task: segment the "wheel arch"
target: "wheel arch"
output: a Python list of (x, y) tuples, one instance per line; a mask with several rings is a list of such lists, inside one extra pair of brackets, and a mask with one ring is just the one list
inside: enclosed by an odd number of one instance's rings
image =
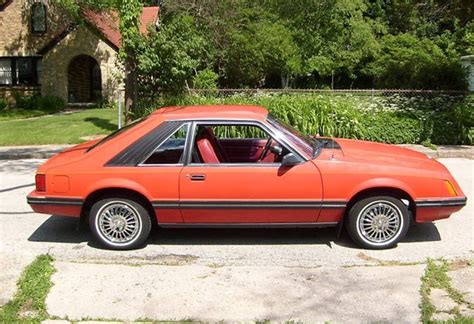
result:
[(408, 202), (407, 207), (411, 214), (411, 219), (414, 221), (416, 218), (416, 207), (414, 199), (412, 195), (407, 191), (398, 187), (392, 186), (376, 186), (372, 187), (368, 187), (360, 190), (352, 195), (347, 204), (346, 211), (344, 217), (346, 218), (349, 211), (356, 202), (364, 198), (375, 196), (385, 195), (397, 198), (401, 200), (407, 200)]
[(157, 223), (157, 218), (153, 207), (151, 202), (149, 198), (138, 190), (125, 187), (113, 186), (115, 187), (109, 187), (99, 188), (89, 193), (84, 201), (83, 206), (81, 210), (81, 221), (87, 221), (90, 210), (94, 203), (101, 199), (105, 197), (112, 197), (125, 198), (130, 199), (142, 204), (142, 205), (148, 212), (152, 222), (155, 226)]

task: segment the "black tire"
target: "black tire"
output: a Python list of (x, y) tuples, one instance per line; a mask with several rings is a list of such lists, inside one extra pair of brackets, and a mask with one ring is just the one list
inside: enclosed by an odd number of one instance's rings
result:
[(404, 238), (410, 225), (410, 214), (406, 205), (400, 200), (396, 198), (388, 196), (374, 196), (359, 200), (352, 206), (348, 213), (348, 218), (346, 223), (346, 227), (350, 236), (355, 243), (362, 247), (370, 249), (385, 249), (394, 247), (398, 242)]
[(139, 248), (145, 243), (149, 236), (152, 224), (149, 213), (146, 208), (136, 201), (120, 197), (115, 198), (109, 197), (100, 200), (93, 204), (89, 216), (89, 223), (91, 230), (95, 237), (101, 244), (110, 249), (117, 250), (126, 250)]

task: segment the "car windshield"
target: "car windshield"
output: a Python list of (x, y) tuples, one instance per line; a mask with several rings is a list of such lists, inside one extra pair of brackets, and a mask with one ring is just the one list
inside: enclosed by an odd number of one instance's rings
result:
[(282, 133), (298, 148), (302, 151), (309, 156), (314, 157), (318, 155), (321, 148), (321, 143), (316, 138), (303, 134), (291, 126), (284, 122), (279, 120), (270, 114), (267, 118), (268, 122)]
[(97, 147), (117, 136), (139, 124), (145, 120), (146, 120), (146, 116), (135, 120), (130, 123), (119, 129), (118, 129), (102, 139), (88, 149), (87, 152), (88, 152)]

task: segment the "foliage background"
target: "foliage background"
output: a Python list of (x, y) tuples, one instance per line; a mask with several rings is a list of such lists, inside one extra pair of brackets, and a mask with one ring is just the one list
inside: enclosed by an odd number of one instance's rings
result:
[(196, 87), (194, 81), (201, 71), (213, 71), (217, 76), (215, 85), (220, 88), (277, 88), (289, 86), (293, 88), (388, 88), (466, 90), (465, 72), (460, 63), (460, 56), (474, 53), (474, 2), (470, 0), (344, 0), (294, 1), (282, 0), (262, 1), (240, 0), (174, 0), (162, 2), (160, 26), (158, 31), (152, 30), (147, 40), (144, 36), (137, 42), (138, 66), (143, 92), (159, 88), (178, 92), (190, 87)]

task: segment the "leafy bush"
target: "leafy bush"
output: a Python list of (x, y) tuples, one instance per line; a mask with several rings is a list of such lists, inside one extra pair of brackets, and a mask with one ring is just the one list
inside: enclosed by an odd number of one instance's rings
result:
[(28, 110), (39, 110), (55, 112), (64, 109), (65, 103), (63, 99), (55, 96), (41, 96), (38, 94), (28, 95), (24, 95), (18, 92), (13, 92), (13, 96), (15, 100), (17, 108)]
[(8, 107), (8, 103), (6, 99), (4, 98), (0, 98), (0, 111), (4, 110)]
[[(474, 132), (474, 96), (464, 98), (460, 97), (438, 96), (430, 98), (393, 96), (385, 97), (372, 97), (347, 95), (321, 94), (294, 95), (280, 94), (269, 94), (241, 95), (237, 94), (229, 97), (214, 97), (198, 95), (161, 97), (155, 104), (147, 107), (154, 107), (179, 105), (226, 104), (249, 104), (267, 107), (273, 115), (307, 134), (314, 135), (351, 138), (396, 144), (408, 143), (441, 144), (472, 144)], [(150, 113), (152, 109), (144, 109), (143, 114)]]
[(37, 105), (38, 109), (42, 110), (46, 110), (57, 111), (62, 110), (65, 106), (65, 102), (62, 98), (54, 96), (42, 96), (37, 99)]
[(474, 144), (474, 101), (472, 97), (460, 102), (459, 102), (448, 108), (432, 116), (432, 130), (431, 139), (432, 143), (441, 144)]
[(17, 91), (13, 91), (12, 94), (15, 100), (15, 104), (16, 108), (28, 110), (32, 110), (37, 108), (37, 107), (36, 103), (39, 97), (39, 94), (28, 95), (24, 95), (24, 94)]
[(205, 70), (200, 71), (194, 76), (193, 81), (193, 87), (196, 89), (210, 89), (212, 90), (217, 89), (217, 85), (218, 75), (213, 71), (209, 69), (205, 69)]

